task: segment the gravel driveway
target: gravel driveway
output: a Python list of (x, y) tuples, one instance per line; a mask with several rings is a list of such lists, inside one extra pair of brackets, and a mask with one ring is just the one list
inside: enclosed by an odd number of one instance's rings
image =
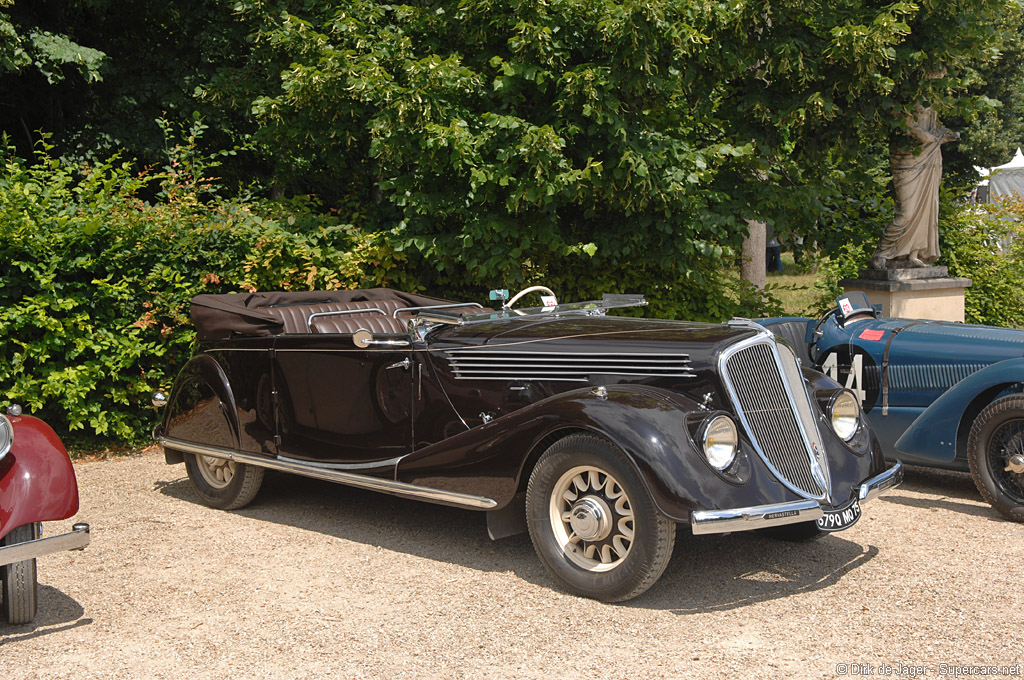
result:
[[(609, 605), (561, 594), (540, 565), (526, 535), (490, 542), (483, 515), (272, 473), (253, 505), (235, 513), (208, 509), (197, 502), (181, 465), (166, 466), (159, 451), (134, 456), (76, 463), (83, 506), (76, 519), (92, 524), (92, 544), (83, 552), (57, 554), (40, 559), (39, 615), (33, 625), (0, 627), (0, 678), (569, 678), (792, 677), (827, 678), (855, 675), (940, 676), (983, 664), (1022, 674), (1024, 659), (1024, 526), (1004, 521), (980, 499), (968, 475), (910, 468), (903, 487), (865, 506), (865, 515), (854, 528), (810, 544), (788, 545), (750, 534), (695, 537), (681, 530), (670, 568), (650, 591), (625, 605)], [(69, 521), (46, 524), (47, 534), (70, 528)]]

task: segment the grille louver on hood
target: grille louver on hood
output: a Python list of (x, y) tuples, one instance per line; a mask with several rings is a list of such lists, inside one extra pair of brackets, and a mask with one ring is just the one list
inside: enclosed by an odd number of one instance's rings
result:
[(648, 378), (695, 378), (688, 354), (636, 353), (632, 354), (532, 352), (518, 352), (484, 349), (463, 349), (446, 351), (451, 369), (457, 379), (496, 380), (536, 380), (585, 382), (593, 375), (609, 375)]

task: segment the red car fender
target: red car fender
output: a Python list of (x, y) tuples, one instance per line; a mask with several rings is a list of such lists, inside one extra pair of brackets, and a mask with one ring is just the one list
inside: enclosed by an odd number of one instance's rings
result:
[(8, 417), (13, 425), (14, 437), (12, 448), (0, 463), (0, 539), (13, 529), (24, 524), (70, 518), (78, 512), (79, 503), (76, 476), (67, 452), (56, 433), (44, 422), (31, 416)]

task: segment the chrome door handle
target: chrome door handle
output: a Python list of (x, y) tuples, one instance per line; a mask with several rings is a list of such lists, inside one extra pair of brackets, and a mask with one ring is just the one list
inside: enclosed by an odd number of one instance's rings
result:
[(387, 366), (385, 370), (389, 370), (397, 368), (402, 368), (408, 370), (411, 365), (411, 362), (409, 358), (405, 358), (404, 360), (397, 362)]

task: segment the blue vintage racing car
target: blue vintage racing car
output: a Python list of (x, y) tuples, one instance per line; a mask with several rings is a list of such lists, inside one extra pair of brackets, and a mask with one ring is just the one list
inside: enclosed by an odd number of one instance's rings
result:
[(787, 317), (767, 319), (761, 323), (792, 346), (804, 364), (825, 373), (856, 394), (883, 447), (885, 456), (909, 463), (971, 472), (980, 493), (1001, 514), (1012, 521), (1024, 522), (1024, 330), (949, 322), (881, 317), (862, 292), (852, 292), (837, 299), (837, 306), (818, 319)]

